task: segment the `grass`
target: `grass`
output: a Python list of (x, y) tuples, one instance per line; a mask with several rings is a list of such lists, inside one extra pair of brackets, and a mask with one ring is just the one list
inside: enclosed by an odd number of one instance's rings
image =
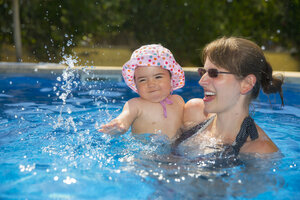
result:
[[(124, 47), (120, 48), (95, 48), (81, 47), (77, 47), (73, 49), (74, 54), (79, 58), (77, 58), (78, 62), (77, 65), (83, 66), (87, 65), (88, 66), (122, 66), (125, 62), (129, 60), (133, 50)], [(283, 52), (279, 53), (266, 51), (265, 56), (272, 66), (274, 70), (279, 71), (300, 71), (300, 60), (292, 56), (288, 53)], [(1, 52), (0, 61), (5, 62), (14, 62), (16, 61), (14, 48), (10, 46), (3, 46)], [(36, 58), (27, 52), (23, 50), (23, 62), (38, 62)]]
[(93, 48), (93, 49), (85, 47), (78, 47), (73, 49), (73, 50), (78, 57), (79, 59), (78, 65), (84, 65), (105, 66), (121, 66), (130, 59), (132, 52), (130, 49), (126, 48), (120, 48), (116, 49), (112, 48)]
[(294, 57), (289, 54), (290, 53), (284, 53), (270, 52), (266, 51), (268, 52), (264, 52), (267, 59), (273, 68), (273, 70), (280, 71), (300, 71), (300, 60), (298, 60)]

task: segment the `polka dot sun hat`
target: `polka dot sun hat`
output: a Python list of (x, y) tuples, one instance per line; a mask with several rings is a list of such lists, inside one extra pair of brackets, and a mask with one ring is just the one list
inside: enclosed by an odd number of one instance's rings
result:
[(181, 67), (175, 60), (172, 53), (166, 48), (158, 44), (152, 44), (150, 45), (145, 45), (134, 51), (129, 61), (123, 65), (122, 74), (126, 84), (133, 90), (137, 92), (136, 85), (134, 79), (134, 72), (137, 66), (158, 66), (162, 68), (170, 71), (172, 76), (172, 89), (175, 90), (180, 88), (184, 86), (185, 82), (185, 77), (183, 69)]

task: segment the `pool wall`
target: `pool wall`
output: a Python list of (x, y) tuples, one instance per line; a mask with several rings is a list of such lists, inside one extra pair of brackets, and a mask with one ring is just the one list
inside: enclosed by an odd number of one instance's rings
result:
[[(0, 73), (3, 74), (18, 74), (18, 73), (22, 74), (27, 73), (31, 74), (35, 76), (42, 76), (50, 72), (55, 75), (62, 72), (67, 66), (62, 64), (48, 63), (28, 63), (6, 62), (0, 62)], [(115, 66), (77, 66), (74, 68), (78, 69), (79, 74), (84, 78), (113, 79), (122, 80), (121, 73), (121, 67)], [(274, 71), (273, 74), (278, 74), (278, 73), (282, 74), (285, 78), (285, 83), (295, 83), (300, 84), (300, 72), (278, 71)], [(196, 67), (184, 67), (185, 73), (197, 73)], [(86, 73), (81, 72), (84, 68), (92, 72), (93, 77), (89, 77)]]

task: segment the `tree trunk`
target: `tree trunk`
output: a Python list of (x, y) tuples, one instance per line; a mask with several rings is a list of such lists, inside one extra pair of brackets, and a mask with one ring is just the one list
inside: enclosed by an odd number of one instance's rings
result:
[(13, 0), (13, 13), (14, 31), (14, 39), (16, 51), (16, 56), (17, 62), (21, 62), (22, 60), (22, 52), (21, 35), (20, 23), (19, 8), (19, 0)]

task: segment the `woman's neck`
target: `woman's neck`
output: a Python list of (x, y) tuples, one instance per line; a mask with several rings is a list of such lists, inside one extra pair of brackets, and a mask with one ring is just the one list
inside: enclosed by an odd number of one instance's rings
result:
[(243, 121), (249, 114), (248, 109), (243, 109), (238, 112), (233, 111), (224, 113), (217, 113), (214, 122), (213, 121), (212, 133), (214, 133), (215, 137), (221, 139), (225, 142), (233, 142), (235, 139), (241, 127), (241, 125)]

